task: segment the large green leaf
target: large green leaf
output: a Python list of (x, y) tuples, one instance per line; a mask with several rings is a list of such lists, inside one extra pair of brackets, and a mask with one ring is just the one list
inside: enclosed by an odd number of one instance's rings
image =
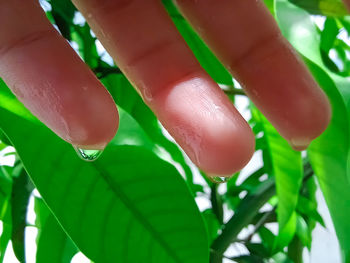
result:
[[(66, 232), (84, 254), (95, 262), (163, 262), (196, 263), (208, 262), (208, 242), (203, 220), (185, 183), (174, 167), (158, 158), (151, 152), (142, 147), (110, 145), (96, 162), (90, 164), (79, 159), (70, 145), (64, 142), (31, 116), (19, 105), (13, 108), (6, 107), (8, 100), (1, 100), (0, 109), (0, 127), (10, 139), (39, 192)], [(7, 87), (0, 87), (1, 98), (8, 98), (13, 105), (14, 100)]]
[(282, 30), (284, 34), (304, 57), (309, 68), (320, 85), (329, 97), (332, 107), (333, 114), (331, 122), (325, 133), (312, 143), (308, 152), (310, 160), (321, 187), (331, 214), (339, 241), (343, 252), (343, 257), (344, 261), (350, 261), (350, 232), (348, 216), (350, 212), (350, 185), (347, 175), (348, 171), (349, 131), (349, 125), (348, 110), (344, 101), (331, 77), (325, 70), (318, 52), (319, 42), (319, 36), (314, 26), (306, 12), (281, 0), (277, 1), (277, 16)]
[[(156, 117), (146, 104), (142, 100), (125, 76), (121, 74), (111, 74), (101, 80), (110, 92), (118, 105), (131, 115), (133, 119), (137, 122), (154, 144), (156, 144), (163, 148), (171, 155), (172, 159), (181, 165), (185, 173), (187, 181), (193, 192), (195, 192), (195, 187), (193, 184), (192, 171), (186, 162), (183, 154), (177, 145), (166, 138), (162, 130)], [(120, 129), (122, 129), (122, 123)]]
[(346, 109), (341, 97), (337, 90), (335, 85), (331, 78), (321, 68), (309, 61), (308, 65), (321, 86), (322, 86), (331, 100), (332, 104), (333, 116), (329, 127), (324, 134), (315, 141), (311, 146), (308, 151), (311, 163), (319, 181), (323, 193), (332, 217), (338, 238), (343, 251), (344, 261), (350, 261), (350, 235), (349, 220), (348, 216), (350, 212), (350, 184), (347, 177), (348, 169), (347, 165), (349, 145), (349, 137), (348, 118)]

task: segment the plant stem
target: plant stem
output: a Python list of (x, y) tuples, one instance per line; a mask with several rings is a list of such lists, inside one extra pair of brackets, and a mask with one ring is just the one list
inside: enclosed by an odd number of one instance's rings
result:
[(223, 89), (224, 92), (228, 95), (239, 95), (246, 96), (245, 92), (241, 89), (233, 88), (229, 88), (231, 89)]
[(259, 230), (268, 220), (271, 215), (275, 213), (277, 206), (274, 207), (262, 217), (261, 218), (257, 223), (254, 228), (254, 229), (250, 235), (243, 241), (247, 242), (250, 241), (254, 235), (255, 234), (259, 231)]
[(244, 227), (249, 224), (259, 211), (260, 208), (274, 195), (276, 191), (275, 187), (274, 178), (270, 178), (262, 183), (256, 191), (250, 195), (246, 196), (242, 201), (232, 218), (226, 223), (222, 231), (221, 235), (216, 238), (213, 242), (211, 247), (216, 253), (211, 253), (211, 263), (221, 263), (223, 257), (222, 255), (237, 236)]
[(212, 184), (211, 189), (210, 201), (211, 201), (213, 211), (221, 226), (223, 223), (223, 206), (221, 197), (218, 193), (217, 191), (218, 185), (216, 184)]

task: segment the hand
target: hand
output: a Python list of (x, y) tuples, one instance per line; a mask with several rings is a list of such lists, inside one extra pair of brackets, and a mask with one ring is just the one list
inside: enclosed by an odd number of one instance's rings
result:
[[(101, 42), (165, 127), (186, 152), (193, 162), (209, 174), (229, 175), (243, 167), (253, 155), (255, 138), (249, 126), (218, 86), (201, 67), (177, 31), (159, 0), (73, 0), (75, 4), (85, 17)], [(282, 135), (297, 150), (302, 150), (327, 127), (331, 115), (328, 101), (294, 50), (282, 36), (275, 22), (261, 0), (178, 0), (177, 4), (184, 15), (230, 72), (242, 85), (247, 94)], [(115, 135), (118, 124), (118, 114), (112, 98), (93, 74), (49, 22), (36, 0), (0, 0), (0, 75), (23, 104), (61, 138), (72, 144), (84, 149), (102, 149)]]

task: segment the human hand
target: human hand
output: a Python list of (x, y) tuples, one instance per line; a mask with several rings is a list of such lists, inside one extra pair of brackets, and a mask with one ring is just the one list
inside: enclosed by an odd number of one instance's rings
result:
[[(165, 127), (185, 151), (194, 163), (209, 174), (229, 175), (243, 167), (253, 155), (255, 138), (250, 128), (218, 86), (201, 67), (175, 28), (159, 0), (72, 0), (83, 14), (101, 42)], [(226, 67), (242, 85), (247, 94), (282, 135), (297, 150), (302, 150), (327, 127), (331, 115), (328, 101), (294, 50), (282, 36), (274, 20), (268, 12), (262, 1), (250, 0), (178, 0), (177, 4), (185, 16)], [(118, 114), (112, 98), (69, 45), (56, 31), (48, 21), (37, 0), (0, 0), (0, 75), (26, 107), (60, 137), (73, 145), (86, 149), (103, 149), (115, 134), (118, 124)]]

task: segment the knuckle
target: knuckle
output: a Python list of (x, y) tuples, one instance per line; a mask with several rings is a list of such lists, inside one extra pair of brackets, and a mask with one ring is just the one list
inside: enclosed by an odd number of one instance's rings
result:
[(247, 47), (243, 52), (236, 56), (230, 59), (229, 67), (233, 69), (233, 70), (238, 68), (246, 64), (251, 64), (253, 61), (255, 65), (261, 64), (264, 60), (269, 58), (274, 55), (277, 50), (282, 47), (281, 42), (282, 37), (280, 33), (274, 33), (269, 35), (268, 35), (263, 38), (259, 41), (257, 41), (253, 44)]
[(31, 32), (20, 37), (17, 37), (13, 39), (5, 41), (4, 43), (0, 43), (0, 56), (3, 56), (8, 53), (14, 50), (29, 46), (35, 43), (42, 41), (44, 41), (51, 38), (56, 37), (54, 30), (41, 30), (39, 31)]
[(97, 14), (102, 14), (104, 15), (113, 13), (120, 12), (126, 9), (136, 2), (136, 0), (88, 0), (87, 3), (91, 12), (93, 12)]
[(180, 44), (176, 41), (172, 40), (162, 40), (147, 48), (144, 48), (142, 51), (130, 58), (127, 64), (132, 67), (136, 66), (141, 63), (153, 61), (157, 56), (161, 56), (165, 54), (171, 50), (174, 46)]

